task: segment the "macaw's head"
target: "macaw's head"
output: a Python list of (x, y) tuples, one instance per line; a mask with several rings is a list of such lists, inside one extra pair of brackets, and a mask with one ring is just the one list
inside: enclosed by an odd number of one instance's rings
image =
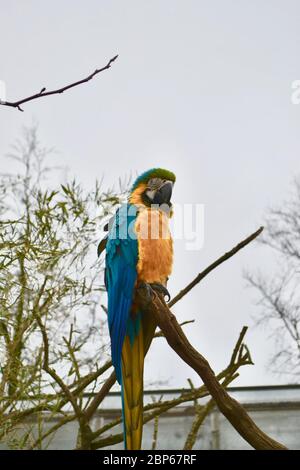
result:
[(159, 168), (154, 168), (145, 172), (137, 178), (132, 187), (129, 199), (130, 203), (138, 205), (143, 205), (148, 207), (159, 206), (165, 211), (170, 212), (172, 206), (171, 201), (172, 191), (176, 178), (173, 172)]

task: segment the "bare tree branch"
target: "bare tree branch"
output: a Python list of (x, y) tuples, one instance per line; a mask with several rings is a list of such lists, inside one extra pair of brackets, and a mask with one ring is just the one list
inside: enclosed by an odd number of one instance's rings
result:
[[(143, 422), (144, 424), (154, 419), (162, 414), (179, 405), (193, 401), (197, 401), (197, 399), (207, 397), (209, 393), (206, 386), (204, 385), (189, 391), (183, 390), (180, 396), (173, 399), (151, 403), (144, 406), (144, 413)], [(238, 369), (243, 366), (253, 364), (248, 350), (243, 343), (240, 342), (241, 337), (244, 337), (248, 327), (244, 327), (240, 335), (237, 343), (234, 349), (237, 353), (231, 357), (230, 361), (227, 367), (216, 376), (217, 380), (222, 381), (222, 386), (226, 387), (239, 376)], [(93, 433), (93, 441), (91, 447), (95, 449), (104, 447), (114, 445), (123, 441), (123, 433), (107, 436), (96, 441), (95, 439), (121, 423), (121, 417), (120, 417), (97, 430)], [(237, 344), (239, 344), (239, 349), (237, 350)], [(216, 403), (212, 400), (209, 400), (213, 403)], [(201, 410), (205, 408), (202, 405)], [(204, 419), (206, 415), (202, 417)]]
[(195, 370), (203, 381), (219, 409), (243, 438), (256, 449), (265, 450), (275, 449), (280, 450), (286, 449), (286, 447), (266, 435), (253, 421), (242, 406), (234, 399), (229, 395), (219, 382), (216, 377), (207, 360), (191, 345), (177, 321), (175, 316), (170, 311), (163, 299), (154, 292), (153, 298), (149, 303), (149, 298), (145, 302), (145, 289), (140, 287), (139, 292), (140, 304), (143, 311), (147, 311), (154, 316), (161, 330), (164, 334), (168, 343), (177, 354), (191, 367)]
[(89, 406), (85, 411), (85, 419), (87, 420), (91, 419), (93, 415), (97, 410), (99, 406), (110, 390), (114, 384), (116, 380), (116, 377), (115, 372), (112, 372), (108, 379), (105, 382), (97, 394), (94, 398), (92, 402)]
[(67, 90), (87, 82), (94, 78), (98, 74), (110, 68), (112, 63), (118, 58), (118, 54), (111, 59), (109, 61), (103, 68), (97, 69), (87, 77), (55, 90), (47, 91), (44, 86), (39, 92), (32, 95), (28, 97), (12, 102), (6, 101), (0, 101), (0, 105), (5, 106), (16, 108), (20, 111), (25, 111), (21, 107), (23, 104), (36, 99), (48, 96), (57, 94), (61, 94)]
[(288, 199), (284, 199), (280, 206), (270, 207), (266, 215), (264, 236), (260, 237), (259, 242), (272, 250), (272, 254), (278, 265), (275, 273), (270, 277), (260, 272), (254, 273), (245, 273), (246, 280), (258, 293), (257, 305), (261, 306), (261, 310), (256, 317), (256, 325), (268, 324), (269, 337), (274, 340), (275, 352), (270, 356), (269, 369), (278, 374), (290, 376), (292, 380), (300, 374), (300, 293), (299, 288), (300, 272), (299, 268), (300, 254), (300, 179), (298, 175), (293, 181)]
[(224, 254), (210, 265), (197, 275), (196, 278), (177, 294), (168, 304), (169, 307), (171, 307), (180, 300), (196, 285), (213, 270), (221, 264), (229, 259), (259, 236), (263, 230), (263, 227), (260, 227), (258, 230), (239, 243), (233, 248), (228, 252)]
[(44, 349), (44, 353), (43, 368), (54, 380), (58, 384), (68, 400), (73, 407), (75, 413), (79, 420), (82, 418), (82, 412), (78, 405), (75, 397), (69, 388), (64, 382), (60, 376), (56, 373), (54, 369), (49, 366), (49, 342), (47, 333), (46, 329), (39, 316), (35, 315), (36, 320), (41, 332), (43, 340)]

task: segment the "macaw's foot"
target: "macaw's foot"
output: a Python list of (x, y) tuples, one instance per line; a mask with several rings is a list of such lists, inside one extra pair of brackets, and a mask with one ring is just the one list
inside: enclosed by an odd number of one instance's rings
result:
[(171, 297), (169, 292), (167, 288), (163, 285), (159, 283), (151, 283), (150, 285), (152, 289), (159, 293), (163, 294), (164, 297), (167, 297), (167, 302), (169, 302)]
[(143, 294), (142, 295), (146, 302), (149, 303), (152, 301), (153, 297), (153, 292), (151, 287), (150, 284), (149, 284), (145, 282), (141, 282), (138, 287), (139, 292)]

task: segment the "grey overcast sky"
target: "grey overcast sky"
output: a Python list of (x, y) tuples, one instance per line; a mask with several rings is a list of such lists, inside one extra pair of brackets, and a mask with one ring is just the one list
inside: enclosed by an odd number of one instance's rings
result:
[[(170, 168), (178, 176), (172, 199), (178, 203), (203, 203), (205, 207), (205, 242), (201, 252), (186, 251), (184, 242), (176, 241), (174, 270), (169, 287), (173, 295), (188, 282), (206, 265), (261, 225), (267, 208), (282, 201), (287, 196), (292, 178), (299, 173), (300, 135), (300, 105), (291, 105), (291, 82), (300, 78), (300, 2), (288, 0), (151, 0), (100, 0), (74, 1), (0, 0), (1, 17), (0, 38), (0, 80), (6, 81), (7, 99), (16, 99), (38, 91), (44, 86), (50, 89), (81, 78), (103, 65), (118, 52), (119, 58), (111, 69), (89, 83), (59, 96), (50, 97), (24, 105), (24, 113), (0, 106), (0, 154), (2, 171), (10, 164), (4, 157), (24, 126), (37, 122), (42, 143), (57, 150), (52, 161), (68, 167), (70, 176), (75, 175), (87, 186), (91, 186), (96, 176), (104, 176), (107, 185), (117, 182), (118, 178), (156, 166)], [(247, 340), (256, 366), (244, 368), (236, 384), (247, 385), (283, 382), (287, 378), (274, 376), (266, 367), (274, 346), (267, 329), (254, 328), (253, 316), (257, 310), (255, 292), (246, 288), (243, 269), (258, 270), (271, 274), (274, 268), (273, 254), (254, 243), (213, 273), (173, 309), (180, 320), (195, 318), (197, 322), (185, 329), (193, 344), (207, 357), (216, 372), (226, 365), (241, 327), (246, 324), (250, 326)], [(184, 386), (188, 377), (198, 380), (190, 369), (178, 359), (161, 339), (153, 345), (146, 362), (146, 382), (167, 381), (170, 386)]]

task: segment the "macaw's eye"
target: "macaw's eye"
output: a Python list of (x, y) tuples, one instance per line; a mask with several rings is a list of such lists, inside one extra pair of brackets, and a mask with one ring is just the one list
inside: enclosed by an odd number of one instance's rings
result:
[(149, 180), (147, 184), (147, 188), (151, 189), (149, 190), (154, 190), (160, 187), (163, 181), (162, 179), (158, 178), (153, 178)]

